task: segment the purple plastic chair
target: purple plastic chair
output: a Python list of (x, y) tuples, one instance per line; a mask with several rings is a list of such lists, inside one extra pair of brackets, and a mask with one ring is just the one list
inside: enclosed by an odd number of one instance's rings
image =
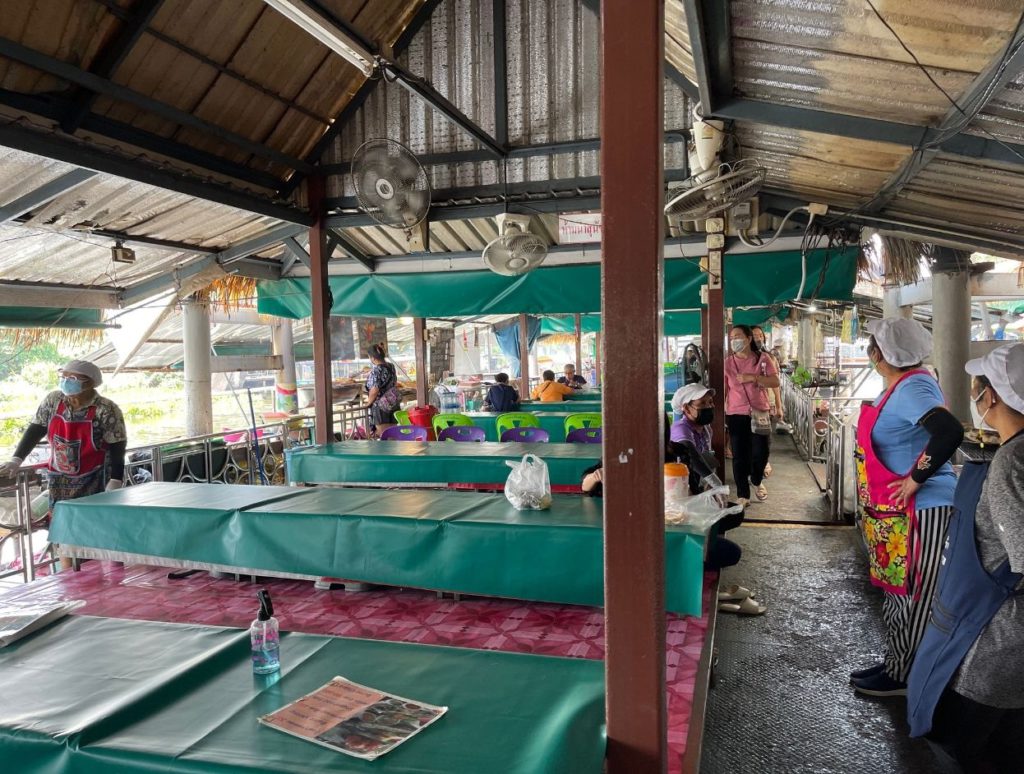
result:
[(442, 429), (438, 437), (438, 441), (473, 442), (484, 442), (486, 439), (486, 432), (483, 428), (475, 426), (453, 426)]
[(566, 443), (601, 444), (603, 439), (602, 428), (587, 427), (589, 428), (579, 428), (571, 431), (566, 438)]
[(550, 436), (547, 430), (541, 428), (525, 426), (516, 426), (503, 431), (500, 441), (505, 442), (549, 443)]
[(381, 440), (408, 441), (428, 441), (428, 432), (427, 428), (408, 425), (398, 425), (387, 428), (381, 435)]

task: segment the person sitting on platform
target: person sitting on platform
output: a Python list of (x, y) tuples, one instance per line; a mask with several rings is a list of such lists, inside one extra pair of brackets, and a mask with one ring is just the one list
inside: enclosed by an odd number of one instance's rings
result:
[(518, 412), (520, 408), (520, 398), (517, 390), (509, 384), (509, 376), (505, 373), (497, 373), (495, 377), (495, 384), (488, 389), (483, 405), (483, 410), (487, 412), (503, 413), (510, 412)]
[(587, 386), (587, 379), (576, 373), (575, 364), (566, 364), (564, 367), (564, 374), (557, 379), (558, 383), (568, 386), (574, 389), (581, 389)]
[(572, 388), (555, 381), (555, 376), (553, 371), (549, 370), (545, 370), (542, 375), (542, 381), (533, 390), (531, 394), (531, 399), (543, 402), (559, 402), (563, 401), (565, 396), (575, 392)]
[(935, 601), (908, 679), (908, 712), (912, 737), (926, 734), (946, 772), (1020, 772), (1024, 766), (1024, 343), (1002, 345), (984, 357), (969, 361), (964, 368), (973, 377), (970, 394), (975, 427), (996, 430), (1001, 442), (990, 463), (965, 463), (954, 496), (954, 510), (940, 565)]

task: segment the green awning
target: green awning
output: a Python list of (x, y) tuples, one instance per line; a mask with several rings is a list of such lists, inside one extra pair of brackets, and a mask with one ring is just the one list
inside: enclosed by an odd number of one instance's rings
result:
[(1, 306), (0, 311), (0, 327), (33, 328), (70, 328), (75, 329), (104, 327), (101, 309), (73, 309), (42, 307), (19, 307)]
[[(520, 277), (506, 277), (485, 271), (408, 274), (373, 274), (330, 277), (329, 284), (334, 299), (332, 315), (445, 317), (502, 314), (560, 314), (600, 312), (600, 267), (596, 264), (542, 268)], [(795, 299), (800, 284), (801, 260), (799, 251), (726, 255), (725, 302), (727, 306), (767, 306)], [(808, 254), (803, 297), (824, 300), (851, 300), (859, 246), (840, 251), (817, 250)], [(297, 319), (311, 315), (309, 278), (258, 282), (258, 310), (262, 313)], [(700, 286), (706, 281), (695, 259), (674, 259), (665, 262), (665, 309), (695, 309), (700, 307)]]
[[(663, 321), (665, 336), (683, 336), (700, 335), (701, 329), (700, 310), (665, 311)], [(768, 308), (748, 309), (737, 309), (733, 311), (732, 319), (735, 324), (759, 325), (770, 331), (773, 320), (782, 321), (788, 314), (788, 309), (773, 306)], [(557, 333), (574, 333), (573, 317), (545, 317), (542, 321), (542, 335)], [(598, 314), (583, 315), (583, 333), (599, 332), (601, 328), (601, 320)]]

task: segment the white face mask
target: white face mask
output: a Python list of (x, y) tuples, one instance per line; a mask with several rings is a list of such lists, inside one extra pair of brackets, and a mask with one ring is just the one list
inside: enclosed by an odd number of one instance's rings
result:
[(986, 388), (977, 396), (977, 400), (972, 398), (970, 405), (973, 423), (975, 427), (979, 429), (993, 430), (995, 429), (984, 421), (991, 409), (990, 405), (983, 415), (978, 408), (977, 403), (987, 392), (988, 388)]
[(746, 341), (742, 339), (731, 339), (730, 342), (730, 346), (733, 352), (738, 354), (743, 351), (746, 347)]

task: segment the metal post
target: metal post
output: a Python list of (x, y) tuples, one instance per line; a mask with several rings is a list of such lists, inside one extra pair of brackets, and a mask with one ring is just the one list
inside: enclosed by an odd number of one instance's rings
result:
[(186, 435), (190, 437), (212, 433), (211, 342), (208, 299), (200, 293), (191, 296), (183, 302), (184, 379), (186, 398)]
[(326, 248), (326, 230), (324, 222), (324, 180), (320, 175), (310, 176), (307, 182), (309, 203), (314, 219), (309, 231), (310, 281), (312, 300), (312, 321), (314, 368), (315, 417), (315, 438), (317, 445), (333, 442), (333, 386), (331, 362), (329, 315), (332, 302), (328, 272), (329, 253)]
[(530, 352), (528, 332), (528, 319), (526, 314), (519, 314), (519, 321), (520, 366), (521, 386), (521, 397), (524, 399), (528, 397), (530, 393), (529, 383), (530, 369), (530, 365), (529, 360)]
[(667, 762), (665, 666), (663, 439), (664, 414), (661, 357), (663, 290), (663, 117), (664, 3), (660, 0), (604, 0), (602, 4), (601, 161), (603, 227), (601, 281), (606, 358), (610, 365), (604, 384), (604, 539), (605, 573), (607, 771), (611, 774), (664, 773)]
[(426, 318), (418, 317), (413, 320), (414, 336), (414, 345), (416, 376), (416, 400), (418, 406), (424, 407), (428, 404), (429, 398), (428, 391), (429, 387), (428, 380), (427, 335)]
[(574, 317), (575, 345), (575, 366), (578, 373), (583, 374), (582, 351), (582, 325), (581, 314), (577, 313)]
[(602, 358), (603, 348), (602, 334), (598, 331), (595, 335), (595, 383), (599, 388), (603, 382)]
[(938, 373), (938, 380), (949, 409), (961, 422), (969, 422), (971, 418), (969, 403), (970, 380), (963, 367), (969, 358), (971, 332), (971, 295), (968, 271), (934, 272), (932, 277), (933, 297), (933, 352), (932, 361)]
[(725, 350), (725, 322), (724, 289), (718, 288), (708, 291), (708, 304), (702, 311), (702, 344), (707, 362), (708, 386), (715, 390), (716, 398), (716, 409), (711, 427), (712, 433), (712, 447), (718, 466), (719, 479), (725, 480), (725, 441), (726, 437), (725, 420), (724, 366)]
[(273, 354), (282, 356), (282, 369), (275, 373), (275, 398), (274, 403), (276, 412), (293, 413), (298, 410), (297, 382), (292, 321), (288, 319), (278, 319), (272, 327)]

